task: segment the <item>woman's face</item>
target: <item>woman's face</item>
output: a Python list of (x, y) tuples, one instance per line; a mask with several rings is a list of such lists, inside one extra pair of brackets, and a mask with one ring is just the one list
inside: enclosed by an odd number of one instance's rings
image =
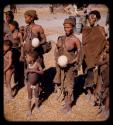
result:
[(28, 24), (32, 22), (33, 20), (31, 16), (26, 15), (24, 16), (25, 18), (25, 22)]
[(72, 32), (73, 34), (73, 26), (70, 24), (64, 24), (64, 30), (67, 36), (71, 34)]
[(92, 14), (90, 15), (89, 15), (88, 19), (89, 23), (91, 26), (94, 25), (97, 20), (96, 15)]
[(15, 26), (11, 24), (9, 24), (9, 28), (12, 33), (15, 29)]
[(4, 50), (5, 52), (9, 50), (10, 47), (9, 46), (4, 44)]
[(6, 15), (6, 21), (9, 23), (11, 21), (11, 17), (8, 15)]

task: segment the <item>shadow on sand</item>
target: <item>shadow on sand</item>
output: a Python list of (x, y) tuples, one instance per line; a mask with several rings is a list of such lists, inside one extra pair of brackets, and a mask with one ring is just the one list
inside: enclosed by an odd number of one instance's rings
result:
[[(55, 76), (56, 72), (56, 68), (54, 67), (52, 67), (44, 71), (44, 74), (42, 78), (41, 77), (42, 85), (42, 90), (39, 97), (39, 106), (46, 100), (47, 100), (50, 95), (51, 95), (54, 90), (54, 87), (53, 80)], [(32, 108), (32, 111), (33, 109), (35, 105), (35, 103)]]
[(12, 89), (14, 92), (14, 96), (13, 94), (14, 98), (18, 93), (19, 90), (25, 86), (24, 83), (24, 63), (23, 62), (19, 62), (15, 67), (17, 68), (15, 68), (14, 77), (14, 81), (16, 84)]
[(84, 75), (80, 75), (76, 77), (74, 81), (74, 86), (73, 95), (73, 99), (72, 106), (77, 104), (76, 103), (76, 102), (78, 98), (82, 93), (86, 93), (84, 89), (83, 89), (85, 82), (85, 80), (86, 76)]

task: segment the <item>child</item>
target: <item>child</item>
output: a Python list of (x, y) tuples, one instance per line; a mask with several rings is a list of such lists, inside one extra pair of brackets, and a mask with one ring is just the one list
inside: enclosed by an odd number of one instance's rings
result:
[(28, 114), (26, 115), (31, 115), (32, 111), (31, 113), (31, 106), (32, 92), (34, 89), (35, 99), (35, 104), (38, 109), (39, 103), (39, 98), (40, 90), (39, 92), (40, 88), (40, 75), (44, 74), (43, 73), (43, 71), (41, 65), (37, 62), (37, 58), (38, 58), (37, 52), (33, 51), (31, 51), (27, 53), (26, 56), (27, 67), (26, 71), (27, 83), (28, 99)]
[(13, 74), (14, 70), (14, 67), (12, 61), (13, 63), (12, 56), (12, 45), (13, 45), (11, 41), (9, 40), (5, 40), (4, 43), (4, 77), (6, 85), (6, 86), (8, 89), (10, 99), (14, 98), (13, 97), (12, 92), (11, 85), (10, 81), (11, 83), (11, 78)]

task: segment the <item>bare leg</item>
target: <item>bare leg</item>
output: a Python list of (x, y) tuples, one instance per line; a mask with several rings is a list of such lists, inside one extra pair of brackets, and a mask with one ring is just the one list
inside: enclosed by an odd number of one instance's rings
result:
[(31, 116), (32, 115), (31, 108), (31, 100), (28, 100), (28, 107), (27, 116)]
[[(104, 109), (105, 115), (107, 113), (109, 115), (109, 89), (106, 89), (106, 96), (104, 100), (105, 109)], [(108, 113), (107, 112), (108, 112)]]
[(63, 108), (61, 110), (62, 113), (67, 113), (71, 111), (71, 104), (72, 100), (71, 102), (71, 96), (70, 95), (66, 95), (64, 99), (65, 100), (65, 104)]
[(86, 97), (89, 101), (91, 98), (91, 93), (90, 89), (87, 90), (87, 95)]
[(6, 73), (4, 73), (4, 83), (6, 86)]
[(57, 88), (58, 90), (57, 84), (55, 84), (54, 93), (57, 93)]
[(40, 92), (39, 87), (39, 82), (36, 86), (35, 91), (35, 103), (37, 110), (39, 107), (39, 96)]
[(28, 95), (28, 107), (27, 116), (31, 116), (32, 115), (31, 108), (31, 103), (32, 95), (32, 91), (30, 83), (27, 83), (27, 87)]
[(6, 73), (6, 86), (8, 90), (10, 99), (13, 99), (12, 91), (11, 86), (11, 79), (13, 72), (13, 70), (8, 70)]

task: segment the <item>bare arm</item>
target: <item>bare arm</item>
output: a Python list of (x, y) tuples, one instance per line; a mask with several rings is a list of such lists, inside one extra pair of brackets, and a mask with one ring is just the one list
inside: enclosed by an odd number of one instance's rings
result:
[(7, 61), (9, 61), (7, 66), (5, 67), (4, 72), (6, 72), (12, 65), (12, 52), (8, 52), (8, 54), (9, 60)]
[(79, 63), (81, 56), (81, 44), (79, 39), (76, 40), (77, 52), (77, 59)]
[(21, 33), (19, 33), (19, 36), (21, 48), (21, 53), (20, 60), (23, 60), (24, 58), (24, 52), (23, 39)]
[(36, 74), (37, 73), (42, 75), (44, 73), (42, 68), (40, 64), (37, 64), (38, 70), (36, 70)]
[(59, 48), (61, 48), (62, 47), (61, 42), (61, 40), (60, 42), (58, 38), (56, 45), (54, 52), (55, 59), (57, 62), (59, 55)]
[(40, 41), (41, 39), (40, 44), (44, 44), (46, 41), (46, 37), (43, 29), (40, 25), (39, 31), (40, 39)]
[(58, 50), (56, 46), (54, 52), (55, 61), (57, 61), (58, 57)]

